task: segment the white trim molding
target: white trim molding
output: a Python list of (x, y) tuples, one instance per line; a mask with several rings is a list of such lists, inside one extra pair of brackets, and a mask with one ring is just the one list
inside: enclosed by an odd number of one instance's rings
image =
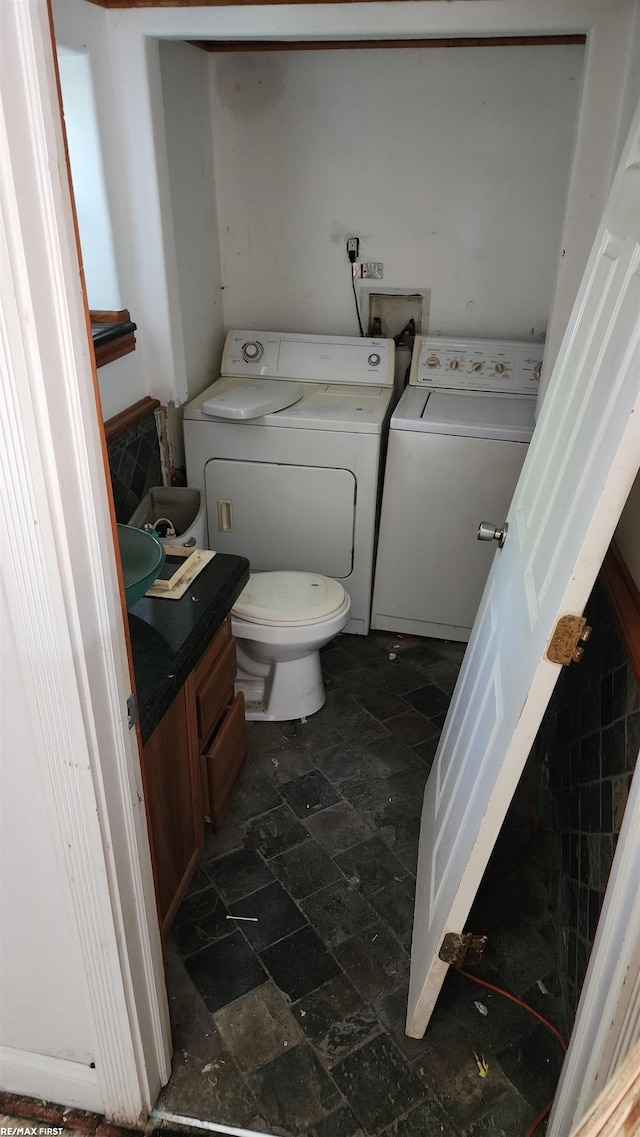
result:
[(548, 1137), (558, 1137), (571, 1132), (582, 1119), (640, 1037), (640, 897), (638, 891), (638, 868), (640, 860), (640, 760), (639, 756), (596, 935), (583, 987), (570, 1045), (563, 1068), (548, 1128)]
[[(117, 1124), (144, 1124), (161, 1086), (169, 1077), (170, 1029), (137, 749), (127, 728), (126, 703), (130, 682), (98, 406), (61, 121), (49, 14), (45, 0), (3, 0), (0, 45), (0, 166), (0, 253), (2, 257), (3, 303), (0, 318), (1, 379), (0, 394), (0, 477), (3, 532), (12, 534), (4, 549), (2, 570), (31, 711), (38, 761), (57, 854), (67, 881), (70, 925), (82, 960), (95, 1059), (93, 1106)], [(33, 1058), (35, 1070), (49, 1071), (48, 1087), (59, 1071), (59, 1089), (30, 1091), (63, 1102), (74, 1081), (67, 1062)]]
[[(583, 986), (568, 1051), (564, 1063), (547, 1131), (548, 1137), (564, 1137), (579, 1123), (640, 1037), (640, 894), (638, 889), (640, 856), (640, 764), (637, 760), (603, 904)], [(625, 202), (634, 249), (629, 261), (629, 286), (637, 293), (640, 274), (640, 224), (636, 197), (640, 172), (640, 107), (639, 103), (611, 193)], [(640, 347), (637, 330), (630, 340), (626, 365), (640, 377)], [(628, 452), (636, 470), (640, 446), (640, 424), (635, 418), (631, 420), (632, 444)], [(602, 226), (606, 226), (608, 214), (605, 210)]]

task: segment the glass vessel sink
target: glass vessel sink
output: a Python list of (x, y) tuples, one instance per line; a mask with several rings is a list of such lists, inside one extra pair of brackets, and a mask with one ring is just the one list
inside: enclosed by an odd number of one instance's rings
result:
[(160, 573), (165, 560), (165, 548), (153, 534), (128, 525), (117, 524), (120, 557), (123, 571), (127, 609), (133, 606), (145, 593)]

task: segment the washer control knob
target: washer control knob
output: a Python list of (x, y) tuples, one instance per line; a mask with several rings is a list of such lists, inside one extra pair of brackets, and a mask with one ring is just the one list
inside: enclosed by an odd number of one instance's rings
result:
[(430, 356), (426, 361), (426, 366), (430, 368), (435, 368), (440, 366), (440, 360), (435, 356)]
[(542, 363), (537, 363), (534, 368), (534, 377), (537, 381), (540, 379), (542, 370)]
[(481, 361), (477, 360), (472, 363), (471, 368), (472, 372), (479, 372), (482, 368), (483, 365)]
[(495, 373), (500, 375), (504, 373), (505, 369), (505, 365), (503, 363), (499, 362), (495, 364)]
[(456, 359), (452, 359), (450, 362), (449, 366), (452, 371), (458, 370), (459, 366), (459, 361)]
[(377, 353), (371, 353), (368, 357), (368, 364), (373, 367), (377, 367), (381, 362), (381, 356)]
[(249, 341), (243, 344), (242, 351), (243, 359), (247, 362), (257, 362), (262, 358), (264, 351), (263, 345), (258, 341)]
[(502, 548), (506, 540), (508, 529), (508, 522), (503, 523), (503, 528), (496, 527), (493, 522), (487, 522), (481, 521), (479, 525), (477, 533), (477, 539), (482, 542), (497, 541), (499, 547)]

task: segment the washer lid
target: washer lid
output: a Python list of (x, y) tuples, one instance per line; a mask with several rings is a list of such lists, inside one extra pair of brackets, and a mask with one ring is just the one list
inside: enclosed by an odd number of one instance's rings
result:
[[(386, 426), (393, 397), (393, 388), (386, 386), (317, 383), (222, 377), (184, 407), (184, 419), (205, 422), (215, 431), (231, 427), (261, 430), (270, 426), (288, 429), (304, 429), (380, 435)], [(244, 412), (253, 401), (253, 395), (242, 394), (248, 388), (260, 397), (263, 387), (286, 387), (287, 405), (277, 410), (259, 409), (257, 418), (249, 417)], [(228, 408), (243, 408), (243, 416), (236, 414), (234, 418), (220, 416), (229, 414)], [(211, 441), (215, 451), (217, 443)]]
[(302, 397), (303, 392), (300, 385), (286, 381), (263, 379), (258, 382), (236, 386), (203, 402), (202, 411), (206, 414), (217, 418), (239, 420), (248, 420), (262, 416), (268, 413), (279, 411), (298, 402)]
[(527, 395), (504, 395), (479, 392), (459, 392), (440, 390), (427, 393), (415, 388), (407, 388), (394, 412), (390, 428), (418, 432), (509, 441), (529, 441), (535, 425), (535, 398)]
[(321, 575), (303, 572), (274, 571), (253, 574), (233, 606), (232, 614), (250, 623), (278, 626), (296, 626), (320, 622), (336, 613), (344, 605), (346, 591), (338, 581)]

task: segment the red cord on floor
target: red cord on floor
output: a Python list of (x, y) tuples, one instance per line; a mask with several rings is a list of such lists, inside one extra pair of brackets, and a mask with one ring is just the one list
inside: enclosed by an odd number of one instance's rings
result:
[[(456, 971), (469, 980), (506, 998), (524, 1009), (539, 1021), (558, 1041), (565, 1052), (568, 1048), (568, 1044), (560, 1032), (543, 1016), (528, 1004), (509, 992), (458, 967), (454, 967)], [(539, 1126), (550, 1112), (553, 1103), (549, 1102), (543, 1109), (526, 1132), (525, 1137), (532, 1137)]]
[(456, 966), (457, 972), (473, 982), (482, 986), (508, 999), (523, 1008), (540, 1021), (554, 1036), (566, 1052), (568, 1045), (561, 1033), (543, 1016), (528, 1004), (509, 992), (474, 975)]
[(532, 1137), (537, 1129), (544, 1119), (551, 1113), (552, 1104), (550, 1101), (540, 1113), (526, 1132), (525, 1137)]

